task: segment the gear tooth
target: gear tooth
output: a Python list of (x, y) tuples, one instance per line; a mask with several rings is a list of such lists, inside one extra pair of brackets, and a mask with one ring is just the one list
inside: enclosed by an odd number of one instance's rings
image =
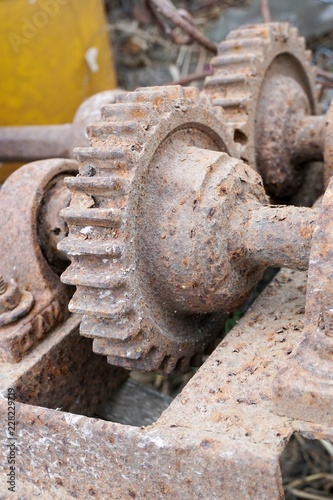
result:
[(129, 121), (120, 123), (118, 122), (108, 121), (101, 124), (92, 124), (87, 127), (87, 131), (90, 143), (99, 147), (107, 145), (105, 144), (110, 144), (111, 148), (115, 140), (120, 140), (127, 144), (131, 151), (137, 151), (136, 145), (140, 144), (141, 145), (145, 143), (147, 136), (146, 132), (149, 127), (150, 121), (140, 119), (140, 121)]
[(116, 147), (108, 149), (104, 149), (92, 147), (85, 148), (74, 148), (74, 154), (76, 159), (80, 165), (80, 175), (94, 176), (97, 169), (106, 170), (104, 169), (117, 170), (122, 170), (124, 165), (129, 165), (132, 160), (131, 152), (121, 147)]
[(67, 186), (72, 194), (79, 193), (85, 193), (90, 196), (95, 195), (103, 197), (107, 197), (111, 195), (115, 198), (119, 198), (125, 195), (129, 192), (131, 184), (129, 180), (113, 176), (114, 177), (109, 176), (99, 177), (95, 179), (90, 177), (85, 177), (70, 177), (65, 179), (66, 186)]
[(304, 37), (299, 37), (299, 41), (300, 45), (305, 52), (306, 50), (306, 41)]
[(310, 50), (306, 50), (305, 53), (305, 57), (307, 62), (310, 63), (311, 63), (312, 59), (312, 51)]
[[(218, 55), (212, 60), (213, 75), (206, 78), (204, 90), (211, 98), (214, 106), (222, 107), (224, 111), (224, 121), (235, 141), (240, 143), (241, 147), (238, 151), (242, 158), (246, 158), (250, 165), (256, 168), (255, 150), (253, 146), (254, 140), (254, 128), (257, 110), (257, 104), (265, 75), (272, 62), (280, 55), (288, 53), (297, 61), (297, 67), (302, 64), (309, 83), (308, 87), (311, 93), (310, 100), (316, 103), (315, 82), (314, 73), (309, 64), (311, 57), (308, 51), (306, 51), (304, 39), (298, 35), (298, 30), (290, 27), (289, 23), (267, 23), (269, 24), (247, 25), (230, 32), (224, 41), (219, 44)], [(317, 112), (317, 105), (315, 104), (313, 112)]]
[(249, 51), (251, 51), (251, 55), (254, 56), (261, 57), (263, 50), (265, 44), (263, 39), (259, 38), (240, 38), (232, 39), (228, 38), (219, 45), (218, 54), (221, 55), (227, 55), (225, 54), (235, 55), (239, 56), (249, 54)]
[(80, 176), (85, 177), (92, 177), (96, 178), (100, 175), (104, 176), (109, 174), (116, 175), (120, 178), (129, 178), (134, 165), (135, 160), (132, 155), (136, 154), (129, 148), (122, 148), (118, 146), (118, 147), (104, 149), (91, 147), (92, 148), (79, 148), (73, 151), (80, 165)]
[(66, 253), (70, 256), (87, 255), (91, 256), (92, 255), (106, 257), (114, 259), (120, 259), (124, 251), (124, 247), (120, 244), (113, 243), (107, 242), (101, 242), (93, 240), (84, 240), (80, 238), (71, 235), (63, 240), (58, 244), (58, 249)]
[(149, 102), (155, 111), (155, 116), (158, 117), (156, 113), (166, 112), (171, 111), (179, 106), (182, 101), (190, 100), (198, 96), (198, 91), (191, 88), (185, 91), (183, 87), (178, 85), (179, 86), (170, 86), (148, 87), (140, 88), (128, 95), (128, 100), (133, 103), (144, 103)]
[(121, 211), (122, 210), (110, 208), (79, 208), (69, 207), (62, 210), (60, 214), (63, 218), (69, 225), (76, 223), (81, 226), (85, 226), (89, 225), (93, 226), (111, 228), (119, 228), (122, 224), (123, 221)]
[(117, 122), (122, 123), (124, 119), (124, 112), (128, 120), (151, 120), (151, 113), (154, 112), (154, 108), (148, 102), (146, 105), (133, 103), (120, 103), (106, 106), (101, 110), (103, 120), (112, 120), (113, 122)]
[[(106, 121), (98, 123), (94, 123), (87, 126), (87, 132), (89, 139), (95, 138), (99, 139), (103, 144), (110, 139), (110, 135), (113, 136), (130, 136), (135, 135), (139, 132), (142, 127), (142, 124), (135, 121)], [(124, 105), (123, 108), (127, 108)]]
[[(119, 366), (127, 370), (139, 370), (138, 366), (138, 360), (136, 359), (128, 359), (123, 357), (123, 355), (115, 356), (117, 355), (109, 355), (111, 356), (107, 356), (107, 359), (108, 363), (114, 366)], [(98, 352), (95, 350), (94, 348), (94, 352)], [(94, 340), (93, 347), (95, 342)], [(103, 354), (105, 353), (101, 353), (99, 354)]]
[[(110, 345), (110, 341), (123, 342), (130, 341), (136, 338), (140, 332), (140, 325), (135, 319), (133, 314), (131, 318), (125, 317), (122, 322), (93, 316), (88, 316), (84, 315), (80, 327), (80, 332), (83, 336), (96, 339), (94, 343), (94, 352), (101, 354), (106, 354), (106, 350), (108, 350)], [(111, 343), (113, 349), (115, 344)]]
[(215, 98), (212, 95), (212, 101), (214, 106), (221, 106), (224, 110), (230, 120), (235, 124), (237, 124), (238, 129), (242, 123), (243, 125), (245, 119), (244, 114), (245, 114), (250, 101), (250, 95), (245, 96), (226, 98), (221, 97), (219, 98)]
[(203, 354), (204, 354), (202, 350), (201, 352), (197, 353), (193, 356), (191, 358), (190, 362), (190, 366), (196, 367), (201, 365)]
[(194, 87), (182, 87), (182, 89), (184, 93), (184, 98), (191, 101), (198, 101), (200, 98), (200, 92), (198, 88)]
[(240, 28), (233, 30), (226, 35), (226, 40), (233, 39), (257, 39), (262, 41), (269, 36), (270, 31), (276, 24), (278, 25), (280, 23), (271, 23), (269, 24), (260, 24), (244, 25)]
[(177, 362), (175, 369), (175, 372), (182, 373), (180, 374), (185, 373), (188, 371), (190, 364), (190, 360), (186, 357), (181, 357)]
[[(75, 153), (80, 166), (79, 176), (66, 182), (72, 195), (71, 205), (61, 213), (69, 225), (69, 236), (58, 246), (71, 257), (72, 263), (62, 277), (63, 281), (76, 285), (77, 289), (70, 303), (70, 310), (83, 315), (81, 334), (94, 339), (93, 348), (95, 352), (106, 355), (111, 363), (126, 367), (157, 371), (161, 365), (164, 374), (187, 366), (191, 357), (216, 336), (216, 319), (210, 318), (206, 326), (201, 316), (197, 318), (202, 342), (178, 339), (176, 335), (165, 335), (163, 325), (151, 317), (143, 296), (140, 281), (136, 275), (137, 260), (136, 249), (136, 226), (135, 217), (129, 217), (133, 212), (132, 204), (136, 202), (136, 190), (141, 183), (141, 179), (153, 151), (157, 150), (156, 135), (160, 141), (166, 140), (173, 131), (178, 131), (179, 124), (187, 124), (188, 110), (191, 117), (190, 127), (192, 132), (192, 120), (202, 124), (202, 134), (206, 127), (215, 134), (220, 134), (220, 140), (228, 149), (233, 147), (230, 140), (223, 135), (220, 123), (211, 110), (212, 104), (207, 105), (197, 89), (167, 86), (141, 89), (132, 93), (126, 93), (112, 106), (104, 106), (103, 113), (106, 122), (89, 125), (89, 134), (92, 147), (75, 149)], [(187, 333), (187, 316), (182, 324)], [(186, 140), (192, 141), (192, 134), (185, 134)], [(191, 329), (196, 320), (191, 316)]]
[(287, 25), (289, 28), (289, 36), (291, 36), (295, 38), (296, 39), (298, 38), (300, 42), (303, 42), (305, 48), (305, 41), (304, 37), (299, 37), (299, 32), (297, 28), (293, 26), (291, 28), (288, 23)]
[(158, 367), (158, 369), (160, 373), (169, 374), (175, 371), (175, 368), (177, 364), (178, 360), (177, 358), (173, 356), (168, 355), (163, 357), (163, 359)]
[[(158, 372), (165, 375), (168, 375), (172, 373), (177, 373), (182, 374), (189, 370), (190, 360), (188, 357), (179, 357), (165, 356), (158, 368)], [(200, 361), (202, 357), (202, 353), (200, 353)]]
[(244, 83), (246, 76), (245, 74), (241, 73), (236, 73), (230, 74), (221, 72), (217, 72), (214, 76), (208, 76), (206, 79), (207, 84), (212, 86), (219, 85), (228, 85), (236, 83)]
[[(134, 340), (134, 342), (118, 342), (111, 340), (94, 339), (93, 346), (94, 353), (107, 355), (109, 359), (115, 358), (122, 359), (126, 364), (121, 366), (132, 368), (138, 367), (140, 370), (140, 360), (145, 363), (147, 353), (150, 349), (148, 347)], [(113, 362), (111, 360), (111, 364), (119, 364), (114, 362)], [(156, 362), (157, 361), (153, 361), (155, 366)]]
[(134, 92), (129, 95), (129, 100), (139, 101), (143, 98), (144, 102), (147, 98), (149, 101), (152, 96), (158, 97), (163, 97), (176, 98), (184, 95), (184, 88), (180, 85), (171, 85), (167, 86), (158, 86), (144, 87), (140, 87)]
[(222, 55), (217, 56), (213, 58), (211, 64), (213, 68), (220, 69), (225, 67), (228, 69), (232, 65), (237, 67), (241, 67), (249, 65), (255, 58), (252, 53), (248, 54), (247, 53), (243, 54), (225, 54), (223, 51)]
[[(117, 296), (118, 289), (116, 289), (114, 294), (111, 293), (107, 296), (107, 290), (103, 289), (93, 289), (97, 292), (94, 294), (90, 291), (86, 294), (87, 287), (78, 286), (76, 291), (69, 305), (69, 310), (74, 313), (85, 315), (95, 316), (106, 319), (112, 319), (119, 322), (127, 320), (133, 312), (133, 306), (128, 299), (123, 297), (115, 299), (113, 295)], [(87, 297), (91, 298), (88, 302)]]
[(126, 284), (126, 279), (123, 274), (116, 274), (109, 269), (96, 269), (96, 264), (94, 267), (94, 272), (89, 272), (84, 265), (83, 255), (79, 262), (73, 262), (62, 275), (61, 280), (64, 284), (86, 287), (90, 287), (98, 289), (115, 289), (124, 288)]

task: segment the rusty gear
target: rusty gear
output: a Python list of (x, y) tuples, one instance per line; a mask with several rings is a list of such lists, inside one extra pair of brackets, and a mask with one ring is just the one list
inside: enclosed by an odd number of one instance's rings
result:
[(305, 41), (303, 37), (299, 37), (297, 29), (291, 27), (286, 23), (269, 23), (271, 24), (248, 25), (231, 32), (225, 41), (220, 43), (218, 56), (213, 59), (212, 63), (214, 74), (205, 80), (205, 93), (209, 94), (215, 106), (221, 106), (225, 112), (225, 119), (239, 148), (239, 157), (255, 169), (263, 176), (265, 187), (270, 194), (277, 197), (284, 197), (293, 194), (302, 182), (299, 164), (304, 160), (294, 156), (293, 148), (289, 147), (289, 134), (294, 135), (298, 117), (316, 115), (318, 111), (315, 82), (316, 70), (311, 64), (311, 52), (305, 49)]
[(129, 368), (136, 368), (167, 373), (174, 371), (185, 372), (190, 364), (201, 359), (204, 350), (221, 331), (221, 314), (187, 314), (166, 308), (158, 299), (154, 285), (143, 274), (139, 245), (145, 230), (144, 223), (138, 221), (144, 198), (145, 181), (158, 166), (157, 158), (162, 155), (168, 162), (177, 148), (195, 146), (204, 150), (223, 151), (233, 154), (232, 143), (222, 124), (222, 115), (216, 116), (208, 99), (201, 97), (196, 89), (176, 86), (140, 89), (127, 95), (118, 103), (104, 108), (103, 114), (105, 121), (88, 127), (91, 147), (77, 149), (77, 157), (80, 164), (80, 176), (66, 180), (72, 195), (71, 206), (63, 211), (63, 215), (70, 228), (70, 235), (59, 246), (70, 256), (72, 263), (61, 278), (64, 283), (76, 285), (77, 290), (70, 304), (70, 311), (84, 314), (81, 326), (81, 335), (94, 338), (93, 348), (95, 352), (107, 355), (109, 362)]

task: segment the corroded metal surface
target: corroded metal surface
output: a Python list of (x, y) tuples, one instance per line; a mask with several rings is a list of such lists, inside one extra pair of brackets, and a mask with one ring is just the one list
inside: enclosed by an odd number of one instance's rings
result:
[(66, 182), (73, 194), (70, 207), (62, 212), (70, 228), (70, 236), (59, 245), (71, 257), (72, 263), (62, 276), (63, 282), (76, 286), (77, 290), (70, 304), (71, 311), (84, 314), (80, 332), (94, 339), (94, 351), (108, 356), (110, 363), (126, 367), (162, 372), (186, 371), (194, 356), (199, 356), (219, 332), (218, 324), (222, 315), (242, 306), (253, 291), (267, 266), (307, 269), (312, 235), (318, 209), (269, 206), (259, 175), (244, 163), (228, 156), (227, 136), (207, 105), (201, 101), (195, 89), (182, 90), (178, 87), (144, 89), (127, 94), (121, 103), (109, 106), (104, 112), (105, 122), (90, 127), (89, 132), (92, 148), (77, 152), (81, 164), (80, 176)]
[(5, 388), (10, 387), (15, 389), (17, 400), (28, 405), (40, 406), (50, 409), (60, 409), (65, 412), (77, 413), (82, 415), (93, 416), (101, 403), (105, 400), (107, 393), (112, 392), (127, 378), (127, 371), (109, 365), (106, 360), (92, 353), (91, 340), (79, 336), (80, 316), (73, 315), (57, 327), (40, 343), (18, 363), (0, 362), (0, 381), (2, 395)]
[(333, 102), (331, 102), (330, 106), (326, 114), (326, 124), (325, 137), (324, 158), (326, 167), (325, 172), (325, 185), (328, 185), (329, 180), (333, 175)]
[[(182, 222), (187, 232), (187, 241), (191, 239), (191, 229), (184, 218), (185, 213), (193, 213), (205, 170), (222, 150), (232, 153), (232, 145), (219, 120), (211, 111), (208, 100), (200, 101), (197, 89), (176, 87), (142, 89), (127, 95), (124, 101), (104, 109), (105, 121), (87, 128), (92, 148), (78, 149), (77, 154), (80, 165), (80, 176), (66, 182), (72, 193), (71, 206), (62, 213), (70, 229), (69, 237), (63, 241), (60, 248), (67, 253), (73, 262), (62, 277), (63, 282), (76, 285), (77, 289), (70, 306), (71, 311), (84, 314), (80, 333), (94, 338), (94, 351), (109, 356), (110, 363), (130, 367), (137, 367), (169, 373), (174, 370), (186, 371), (189, 365), (202, 356), (203, 351), (221, 330), (221, 314), (215, 314), (207, 318), (199, 314), (187, 314), (180, 308), (171, 310), (150, 284), (150, 277), (144, 274), (140, 237), (145, 230), (143, 212), (147, 213), (144, 198), (145, 181), (170, 157), (178, 154), (178, 148), (192, 146), (212, 152), (209, 158), (201, 169), (198, 161), (195, 173), (195, 158), (187, 164), (186, 157), (177, 157), (185, 165), (182, 178), (173, 178), (170, 188), (161, 174), (162, 183), (151, 202), (158, 203), (164, 189), (166, 200), (177, 182), (186, 182), (190, 187), (192, 174), (197, 176), (192, 192), (184, 191), (184, 201), (178, 200), (183, 214)], [(189, 276), (183, 284), (189, 293), (196, 287), (190, 276), (190, 261), (195, 252), (195, 235), (193, 231), (191, 257), (181, 265)], [(171, 222), (167, 238), (177, 242), (176, 229)], [(177, 204), (170, 197), (167, 217), (172, 217)], [(152, 213), (150, 223), (155, 224), (157, 214)], [(163, 245), (163, 233), (158, 243)], [(198, 238), (203, 242), (203, 233)], [(182, 148), (180, 155), (187, 152)]]
[(282, 370), (275, 383), (276, 399), (278, 411), (294, 417), (315, 422), (323, 422), (327, 425), (333, 426), (333, 291), (332, 283), (333, 277), (333, 225), (332, 221), (333, 199), (333, 179), (331, 179), (329, 186), (323, 198), (319, 217), (317, 221), (312, 243), (307, 288), (307, 296), (303, 340), (298, 349), (296, 354)]
[[(54, 188), (53, 198), (57, 199), (62, 190), (63, 178), (68, 175), (75, 175), (77, 171), (76, 161), (55, 159), (31, 163), (16, 171), (5, 183), (0, 192), (1, 259), (0, 272), (8, 287), (0, 297), (0, 302), (5, 310), (0, 310), (0, 359), (5, 360), (18, 361), (37, 342), (57, 324), (68, 317), (67, 305), (72, 292), (60, 282), (59, 277), (53, 269), (59, 257), (55, 244), (52, 249), (49, 244), (48, 253), (43, 252), (43, 243), (39, 237), (41, 233), (47, 241), (52, 241), (55, 236), (61, 234), (63, 221), (58, 221), (58, 200), (65, 204), (69, 202), (69, 197), (60, 196), (55, 205), (52, 217), (44, 217), (44, 201), (49, 199), (49, 193)], [(4, 315), (10, 316), (10, 321), (1, 321)]]
[(9, 283), (5, 283), (2, 279), (3, 286), (2, 289), (3, 291), (0, 295), (0, 326), (6, 325), (15, 322), (30, 311), (33, 305), (34, 299), (33, 295), (29, 292), (25, 290), (21, 291), (16, 283), (12, 278)]
[[(190, 499), (199, 498), (240, 500), (251, 499), (262, 500), (283, 498), (282, 483), (278, 459), (293, 432), (298, 431), (307, 437), (333, 440), (332, 428), (276, 415), (272, 398), (272, 381), (281, 364), (288, 361), (296, 349), (302, 336), (305, 299), (306, 277), (302, 272), (284, 272), (278, 274), (274, 282), (263, 293), (252, 307), (194, 376), (182, 392), (154, 425), (140, 428), (120, 425), (69, 413), (17, 403), (17, 494), (32, 497), (39, 495), (55, 498), (85, 498), (89, 497), (117, 499), (178, 498)], [(55, 333), (45, 341), (56, 360), (58, 350)], [(0, 377), (2, 393), (16, 381), (14, 376), (8, 381)], [(76, 377), (84, 368), (79, 365), (67, 377), (73, 384)], [(50, 379), (48, 393), (55, 392), (56, 381)], [(0, 399), (1, 413), (7, 410), (7, 402)], [(1, 452), (5, 462), (7, 450), (3, 445)], [(38, 361), (33, 371), (38, 378)], [(41, 349), (44, 343), (37, 347), (42, 362)], [(4, 479), (0, 488), (7, 488)], [(6, 494), (7, 489), (0, 489), (1, 494)], [(47, 470), (47, 474), (41, 474), (40, 470)]]
[(316, 117), (318, 110), (317, 94), (315, 84), (315, 69), (311, 64), (311, 52), (305, 50), (305, 39), (298, 36), (298, 31), (284, 22), (245, 26), (231, 32), (219, 47), (218, 56), (211, 61), (215, 74), (206, 78), (205, 91), (211, 98), (216, 107), (222, 106), (225, 112), (226, 125), (230, 128), (239, 147), (239, 156), (263, 176), (265, 186), (269, 194), (278, 198), (294, 195), (306, 180), (306, 163), (323, 158), (323, 149), (325, 122), (325, 117)]
[(72, 124), (54, 125), (0, 127), (0, 161), (29, 161), (47, 158), (73, 158), (73, 147), (88, 145), (88, 141), (86, 133), (86, 128), (89, 123), (100, 120), (100, 109), (105, 105), (114, 102), (122, 92), (121, 90), (114, 90), (99, 93), (86, 100), (79, 108), (75, 116)]

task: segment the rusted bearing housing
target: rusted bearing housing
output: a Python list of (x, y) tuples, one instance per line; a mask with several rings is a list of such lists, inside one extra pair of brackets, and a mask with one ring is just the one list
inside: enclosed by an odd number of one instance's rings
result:
[(0, 359), (11, 362), (20, 360), (34, 344), (44, 337), (53, 327), (68, 316), (68, 303), (72, 291), (60, 282), (59, 275), (67, 266), (67, 257), (59, 252), (56, 247), (57, 240), (66, 235), (67, 230), (63, 220), (59, 219), (59, 211), (69, 203), (70, 195), (63, 182), (65, 176), (77, 174), (77, 164), (74, 160), (51, 159), (28, 164), (13, 173), (5, 182), (0, 192), (1, 253), (0, 271), (4, 285), (1, 288), (3, 292), (0, 296)]

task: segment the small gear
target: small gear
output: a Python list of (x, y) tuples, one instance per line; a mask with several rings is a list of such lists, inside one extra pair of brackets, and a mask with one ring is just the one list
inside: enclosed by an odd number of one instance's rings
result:
[[(193, 146), (212, 155), (222, 151), (234, 156), (233, 141), (223, 126), (222, 109), (219, 115), (213, 110), (209, 99), (193, 88), (174, 87), (145, 88), (123, 95), (118, 103), (107, 106), (102, 110), (103, 122), (89, 126), (88, 131), (91, 147), (77, 149), (76, 154), (80, 167), (79, 177), (67, 179), (67, 185), (72, 194), (71, 206), (61, 212), (70, 229), (69, 236), (58, 246), (71, 257), (72, 263), (62, 276), (62, 282), (78, 287), (70, 304), (70, 311), (82, 314), (81, 334), (93, 338), (93, 351), (107, 356), (109, 362), (130, 369), (140, 369), (168, 374), (175, 371), (184, 373), (190, 364), (196, 364), (205, 350), (220, 332), (224, 315), (219, 313), (199, 314), (179, 311), (165, 307), (154, 286), (154, 277), (146, 273), (146, 262), (140, 246), (145, 238), (145, 216), (147, 212), (146, 193), (151, 177), (158, 176), (160, 159), (171, 164), (176, 152)], [(182, 288), (196, 286), (187, 282)], [(182, 169), (181, 163), (176, 167)]]
[(318, 114), (317, 89), (315, 84), (316, 70), (311, 64), (311, 52), (306, 50), (304, 38), (299, 36), (296, 28), (291, 27), (286, 23), (270, 23), (266, 24), (244, 26), (229, 33), (225, 41), (220, 43), (217, 57), (212, 60), (213, 75), (206, 78), (204, 92), (210, 96), (214, 105), (223, 108), (226, 124), (231, 130), (234, 140), (238, 145), (238, 157), (257, 170), (263, 177), (265, 186), (270, 195), (284, 197), (294, 193), (302, 182), (299, 165), (304, 159), (294, 158), (292, 148), (285, 147), (290, 135), (294, 134), (299, 118)]

